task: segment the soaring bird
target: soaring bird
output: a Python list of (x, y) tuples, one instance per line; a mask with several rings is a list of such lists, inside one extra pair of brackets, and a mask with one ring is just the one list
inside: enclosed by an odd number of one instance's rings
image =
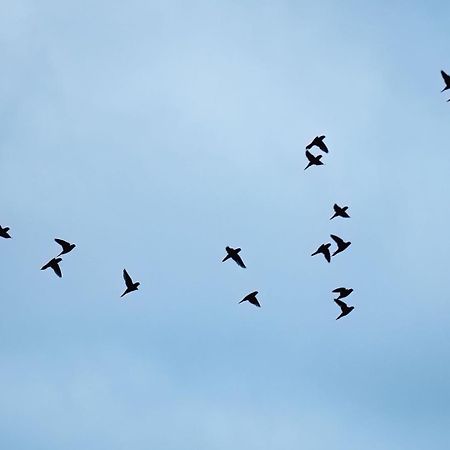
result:
[(330, 237), (335, 241), (337, 245), (337, 250), (331, 255), (334, 256), (338, 254), (338, 253), (342, 252), (348, 248), (351, 244), (351, 242), (346, 242), (338, 236), (331, 234)]
[(40, 269), (43, 270), (44, 270), (48, 268), (54, 269), (53, 270), (57, 276), (61, 278), (62, 277), (62, 273), (59, 264), (62, 260), (62, 258), (58, 258), (53, 258)]
[(323, 136), (317, 136), (312, 140), (310, 144), (306, 146), (307, 151), (308, 150), (312, 148), (314, 146), (316, 146), (321, 150), (326, 153), (329, 151), (325, 143), (324, 144), (325, 135), (321, 135)]
[(133, 291), (138, 290), (138, 286), (140, 285), (139, 281), (134, 283), (129, 275), (125, 269), (123, 271), (123, 277), (126, 285), (126, 289), (122, 295), (120, 296), (122, 297), (127, 294)]
[(315, 252), (310, 255), (313, 256), (314, 256), (320, 253), (322, 253), (329, 264), (331, 260), (330, 250), (329, 249), (331, 245), (332, 244), (328, 243), (326, 244), (321, 244)]
[(223, 262), (231, 258), (234, 261), (241, 267), (246, 268), (245, 264), (241, 258), (238, 254), (241, 250), (241, 248), (238, 248), (234, 249), (228, 246), (224, 249), (226, 249), (227, 255), (222, 261)]
[(66, 241), (61, 239), (56, 238), (54, 239), (62, 248), (62, 250), (58, 256), (69, 253), (72, 250), (77, 246), (74, 244), (72, 244)]
[[(441, 74), (445, 84), (445, 87), (440, 91), (443, 92), (446, 90), (450, 89), (450, 76), (442, 70), (441, 69)], [(448, 101), (450, 101), (449, 99)]]
[(312, 154), (311, 154), (307, 149), (305, 153), (309, 162), (307, 166), (306, 166), (304, 170), (308, 169), (310, 166), (315, 165), (320, 166), (318, 165), (323, 165), (325, 164), (321, 161), (322, 155), (315, 156)]
[(341, 314), (335, 319), (337, 320), (349, 314), (354, 308), (353, 306), (349, 306), (344, 302), (340, 300), (336, 299), (335, 298), (335, 303), (340, 307), (341, 311)]
[(345, 298), (350, 295), (353, 291), (353, 289), (351, 288), (339, 287), (341, 288), (337, 288), (332, 291), (334, 293), (338, 293), (339, 295), (337, 299), (335, 300), (339, 300)]
[(0, 237), (5, 238), (11, 238), (11, 237), (8, 232), (10, 229), (11, 228), (7, 227), (4, 228), (0, 226)]
[(336, 204), (335, 203), (333, 207), (334, 211), (334, 215), (329, 219), (331, 220), (336, 217), (349, 218), (350, 218), (349, 214), (346, 212), (348, 208), (348, 206), (340, 207), (340, 206)]
[(243, 298), (239, 303), (239, 304), (245, 301), (247, 301), (254, 305), (258, 307), (262, 307), (261, 306), (259, 302), (256, 297), (256, 296), (258, 293), (258, 291), (254, 291)]

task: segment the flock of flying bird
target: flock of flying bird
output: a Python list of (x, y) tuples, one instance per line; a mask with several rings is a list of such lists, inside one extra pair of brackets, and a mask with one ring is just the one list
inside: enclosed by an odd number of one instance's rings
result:
[[(61, 246), (61, 252), (41, 267), (41, 270), (52, 269), (58, 277), (62, 278), (62, 272), (59, 264), (63, 261), (60, 256), (70, 253), (77, 245), (56, 237), (55, 242)], [(331, 263), (331, 258), (344, 251), (351, 245), (351, 242), (347, 242), (338, 236), (331, 234), (330, 236), (337, 246), (336, 250), (332, 254), (330, 251), (331, 243), (327, 243), (321, 244), (311, 256), (322, 254), (328, 263)], [(324, 164), (321, 160), (323, 155), (315, 155), (308, 151), (317, 146), (323, 153), (328, 153), (328, 148), (324, 141), (326, 135), (321, 135), (314, 138), (311, 143), (306, 146), (306, 156), (308, 163), (304, 170), (312, 166), (319, 166)], [(339, 296), (334, 300), (341, 310), (341, 314), (335, 319), (337, 320), (349, 314), (355, 307), (349, 306), (341, 300), (347, 297), (353, 292), (352, 288), (339, 287), (331, 291)], [(241, 248), (233, 248), (228, 246), (225, 248), (227, 255), (223, 258), (222, 262), (232, 259), (237, 265), (245, 269), (246, 267), (240, 255)], [(127, 269), (123, 269), (123, 276), (126, 288), (121, 297), (138, 289), (140, 282), (134, 282), (126, 270)], [(330, 219), (331, 220), (337, 217), (346, 218), (351, 218), (347, 212), (348, 206), (342, 207), (336, 204), (333, 205), (334, 213)], [(244, 297), (239, 303), (247, 301), (257, 307), (261, 306), (257, 298), (258, 291), (254, 291)], [(441, 92), (443, 92), (450, 89), (450, 76), (441, 69), (441, 75), (444, 81), (445, 85)], [(0, 237), (7, 239), (11, 238), (9, 227), (2, 227), (0, 224)], [(446, 102), (450, 102), (449, 98)]]

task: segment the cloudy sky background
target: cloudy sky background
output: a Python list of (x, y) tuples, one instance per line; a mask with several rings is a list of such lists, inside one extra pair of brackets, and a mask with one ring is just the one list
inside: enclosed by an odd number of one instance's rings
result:
[[(449, 2), (267, 1), (1, 1), (0, 28), (0, 159), (1, 225), (11, 227), (13, 239), (0, 241), (3, 281), (0, 288), (0, 445), (11, 450), (145, 449), (184, 450), (270, 450), (287, 449), (330, 450), (417, 450), (446, 448), (450, 439), (450, 309), (448, 286), (449, 223), (450, 111), (439, 70), (450, 70)], [(326, 134), (330, 153), (324, 157), (325, 166), (305, 171), (304, 147), (316, 134)], [(309, 256), (332, 232), (352, 241), (352, 247), (328, 264), (320, 257)], [(59, 251), (55, 236), (77, 243), (76, 250), (63, 258), (63, 279), (38, 269)], [(348, 302), (356, 307), (352, 314), (336, 323), (337, 309), (330, 291), (341, 285), (355, 288)], [(240, 246), (248, 269), (221, 263), (226, 245)], [(140, 290), (121, 300), (123, 267), (141, 284)], [(329, 222), (334, 202), (350, 205), (351, 220)], [(262, 308), (236, 303), (252, 290), (258, 290)]]

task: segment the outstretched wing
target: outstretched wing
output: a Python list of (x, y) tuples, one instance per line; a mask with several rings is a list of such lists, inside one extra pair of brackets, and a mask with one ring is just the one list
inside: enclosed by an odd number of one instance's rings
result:
[(340, 307), (340, 309), (344, 312), (348, 307), (346, 303), (340, 300), (334, 299), (336, 300), (334, 300), (336, 304)]
[(338, 246), (339, 247), (340, 247), (344, 244), (345, 244), (344, 240), (339, 237), (335, 235), (331, 234), (330, 237), (335, 241)]
[(337, 293), (341, 294), (345, 293), (346, 289), (347, 288), (342, 287), (341, 288), (337, 288), (332, 291), (333, 293)]
[(313, 154), (307, 150), (305, 153), (307, 158), (309, 162), (314, 162), (315, 160), (315, 158)]
[(247, 268), (246, 267), (243, 261), (239, 255), (237, 254), (235, 255), (233, 255), (232, 258), (240, 267), (245, 268)]
[(61, 239), (56, 238), (54, 239), (63, 249), (64, 250), (69, 247), (70, 247), (70, 243), (66, 241)]
[(319, 140), (319, 143), (318, 141), (317, 145), (323, 152), (328, 153), (328, 149), (326, 145), (323, 141), (324, 140)]
[(307, 150), (311, 149), (315, 144), (316, 138), (314, 138), (314, 140), (304, 148), (308, 149)]
[(128, 288), (132, 287), (133, 283), (132, 279), (131, 278), (125, 269), (123, 271), (123, 276), (125, 283), (127, 287)]
[(55, 261), (54, 261), (51, 266), (57, 276), (61, 278), (62, 277), (62, 273), (58, 263)]
[(324, 247), (323, 252), (324, 256), (328, 263), (332, 262), (331, 261), (331, 255), (328, 247)]
[(450, 85), (450, 76), (442, 70), (441, 69), (441, 74), (443, 79), (446, 84), (446, 85)]

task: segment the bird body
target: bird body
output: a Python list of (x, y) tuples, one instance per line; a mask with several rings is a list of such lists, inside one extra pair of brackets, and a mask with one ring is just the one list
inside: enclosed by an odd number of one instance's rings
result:
[(351, 242), (346, 242), (338, 236), (331, 234), (330, 237), (335, 241), (337, 245), (337, 250), (331, 255), (334, 256), (342, 252), (348, 248), (351, 244)]
[(60, 256), (64, 254), (66, 254), (73, 250), (76, 246), (75, 244), (72, 244), (66, 241), (61, 239), (55, 238), (54, 240), (62, 247), (62, 251), (60, 252), (58, 256)]
[(334, 211), (334, 215), (329, 219), (331, 220), (335, 218), (335, 217), (350, 218), (349, 214), (346, 211), (348, 210), (348, 206), (340, 207), (340, 206), (336, 204), (335, 203), (333, 207)]
[(12, 238), (11, 237), (8, 232), (11, 229), (8, 227), (4, 227), (4, 228), (0, 226), (0, 237), (8, 239), (8, 238)]
[(331, 245), (332, 244), (328, 243), (326, 244), (321, 244), (315, 252), (310, 255), (313, 256), (314, 256), (320, 253), (322, 253), (329, 264), (331, 260), (331, 257), (329, 249)]
[(318, 165), (323, 165), (325, 164), (321, 161), (322, 155), (315, 156), (307, 150), (306, 150), (305, 154), (309, 162), (307, 166), (306, 166), (304, 170), (308, 169), (310, 166), (315, 165), (320, 166)]
[(241, 248), (238, 248), (234, 249), (228, 246), (224, 249), (226, 249), (227, 254), (222, 261), (223, 262), (231, 258), (234, 261), (242, 268), (246, 268), (246, 267), (243, 261), (239, 255), (239, 253), (241, 250)]
[(48, 268), (54, 269), (53, 270), (57, 276), (61, 278), (62, 277), (62, 273), (59, 264), (62, 260), (62, 258), (58, 258), (53, 258), (41, 268), (41, 270), (45, 270)]
[(354, 308), (353, 306), (349, 306), (344, 302), (340, 300), (336, 299), (335, 298), (335, 303), (340, 307), (341, 311), (341, 314), (335, 319), (337, 320), (349, 314)]
[(126, 285), (126, 289), (121, 296), (122, 297), (131, 292), (138, 290), (138, 286), (141, 284), (138, 282), (133, 282), (131, 278), (125, 269), (123, 271), (123, 277)]
[(328, 153), (328, 149), (325, 143), (324, 144), (325, 135), (321, 135), (323, 136), (316, 136), (311, 142), (311, 143), (306, 146), (307, 151), (308, 150), (312, 148), (314, 146), (316, 146), (321, 150), (326, 153)]
[(258, 293), (258, 291), (254, 291), (243, 298), (239, 303), (239, 304), (243, 302), (247, 301), (252, 304), (258, 307), (262, 307), (261, 306), (259, 302), (256, 297), (256, 296)]
[(334, 293), (338, 293), (339, 295), (337, 299), (335, 300), (341, 300), (339, 299), (345, 298), (350, 295), (353, 291), (353, 290), (351, 287), (350, 289), (343, 287), (339, 287), (341, 288), (337, 288), (332, 291)]

